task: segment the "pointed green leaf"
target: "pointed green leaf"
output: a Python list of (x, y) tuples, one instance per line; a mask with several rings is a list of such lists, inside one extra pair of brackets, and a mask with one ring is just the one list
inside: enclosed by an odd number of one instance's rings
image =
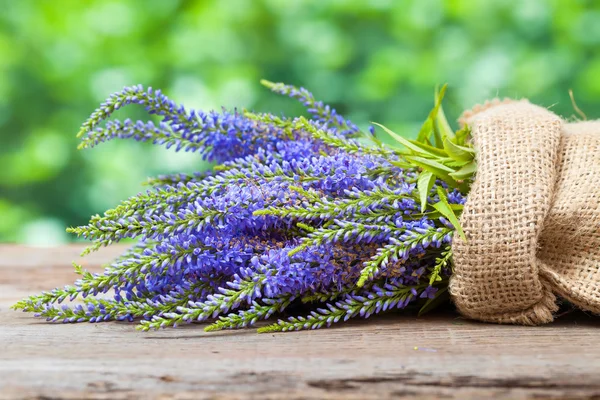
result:
[(436, 147), (442, 148), (443, 146), (444, 133), (440, 128), (437, 123), (438, 119), (439, 110), (447, 88), (447, 85), (443, 85), (439, 92), (436, 90), (434, 94), (434, 108), (431, 112), (429, 117), (432, 121), (435, 143)]
[(440, 108), (447, 86), (445, 84), (438, 92), (437, 88), (434, 94), (434, 107), (430, 112), (426, 120), (422, 126), (417, 137), (417, 141), (423, 143), (429, 142), (432, 133), (434, 133), (435, 148), (443, 148), (443, 137), (454, 137), (452, 130), (447, 122), (445, 115), (442, 110), (440, 115)]
[(411, 156), (406, 156), (406, 161), (407, 161), (415, 166), (419, 167), (426, 171), (430, 172), (438, 178), (442, 180), (452, 187), (456, 187), (458, 184), (454, 178), (448, 174), (455, 171), (455, 170), (437, 162), (433, 160), (427, 159), (421, 157)]
[(463, 166), (462, 168), (455, 172), (449, 174), (449, 175), (457, 180), (464, 180), (472, 178), (475, 173), (476, 173), (477, 169), (477, 165), (475, 161), (474, 160), (469, 163)]
[(455, 170), (459, 169), (470, 163), (470, 161), (459, 161), (451, 159), (446, 160), (440, 161), (443, 164), (454, 169)]
[(442, 139), (447, 138), (453, 139), (455, 135), (446, 118), (442, 103), (447, 87), (446, 83), (438, 92), (437, 87), (434, 96), (434, 103), (439, 107), (436, 113), (434, 121), (434, 127), (441, 133)]
[(452, 208), (448, 202), (446, 195), (443, 188), (439, 187), (438, 186), (437, 190), (440, 201), (432, 206), (442, 214), (445, 218), (449, 220), (459, 234), (463, 240), (467, 240), (464, 232), (457, 217)]
[[(443, 216), (445, 216), (443, 214), (436, 210), (437, 211), (430, 211), (422, 213), (416, 213), (404, 216), (403, 218), (413, 220), (418, 220), (423, 218), (424, 217), (431, 219), (438, 219)], [(455, 213), (459, 213), (463, 211), (463, 207), (462, 205), (450, 204), (450, 205), (452, 209)]]
[(427, 142), (420, 142), (416, 140), (409, 140), (411, 143), (417, 146), (427, 152), (440, 157), (446, 157), (448, 156), (447, 152), (443, 149), (432, 146)]
[(406, 158), (408, 162), (413, 161), (414, 161), (424, 165), (426, 165), (434, 169), (438, 169), (439, 170), (447, 173), (451, 173), (455, 170), (445, 165), (434, 160), (416, 156), (407, 156)]
[(386, 127), (378, 123), (372, 122), (373, 124), (378, 126), (381, 128), (389, 135), (398, 142), (411, 151), (418, 154), (433, 157), (435, 157), (435, 155), (425, 150), (418, 145), (412, 142), (411, 141), (400, 136)]
[(454, 139), (455, 135), (451, 127), (446, 118), (444, 110), (441, 104), (436, 117), (435, 123), (435, 127), (441, 132), (442, 138), (447, 138)]
[(475, 154), (474, 149), (462, 146), (457, 145), (447, 138), (444, 138), (444, 148), (448, 155), (454, 159), (458, 161), (470, 161), (474, 158)]
[(453, 142), (459, 145), (465, 145), (468, 138), (470, 134), (470, 130), (469, 126), (465, 126), (460, 129), (460, 130), (456, 132)]
[(426, 171), (419, 174), (417, 181), (417, 188), (419, 193), (421, 205), (421, 212), (425, 211), (427, 204), (427, 199), (430, 192), (435, 182), (435, 177), (430, 171)]
[(432, 119), (428, 117), (421, 127), (417, 137), (417, 141), (423, 143), (427, 142), (430, 137), (432, 132), (434, 128)]
[(390, 161), (391, 164), (399, 168), (404, 169), (409, 169), (414, 168), (414, 165), (411, 164), (407, 162), (399, 161)]

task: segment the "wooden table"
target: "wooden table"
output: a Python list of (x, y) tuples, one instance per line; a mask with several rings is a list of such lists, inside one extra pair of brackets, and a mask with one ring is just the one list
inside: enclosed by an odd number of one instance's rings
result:
[[(0, 398), (63, 399), (123, 399), (146, 398), (177, 399), (302, 399), (473, 398), (600, 399), (600, 318), (578, 313), (571, 314), (550, 325), (536, 328), (492, 325), (466, 321), (450, 313), (438, 313), (421, 318), (396, 314), (341, 325), (336, 329), (280, 334), (258, 334), (251, 330), (204, 333), (199, 324), (147, 333), (137, 332), (133, 325), (125, 323), (48, 324), (29, 315), (9, 310), (9, 305), (26, 295), (72, 282), (75, 277), (69, 261), (76, 260), (81, 248), (73, 246), (50, 249), (39, 249), (0, 245)], [(106, 249), (82, 260), (88, 269), (98, 271), (100, 264), (121, 252), (122, 248)]]

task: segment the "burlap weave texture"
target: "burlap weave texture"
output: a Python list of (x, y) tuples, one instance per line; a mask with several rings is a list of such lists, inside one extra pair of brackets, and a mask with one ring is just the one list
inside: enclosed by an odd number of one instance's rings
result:
[(557, 308), (556, 295), (563, 297), (585, 310), (600, 313), (600, 121), (572, 123), (566, 123), (547, 109), (533, 105), (526, 100), (516, 101), (492, 101), (465, 113), (461, 121), (470, 125), (477, 154), (478, 169), (461, 220), (468, 241), (456, 238), (453, 243), (455, 271), (450, 282), (450, 293), (459, 311), (467, 317), (484, 321), (533, 325), (550, 322)]

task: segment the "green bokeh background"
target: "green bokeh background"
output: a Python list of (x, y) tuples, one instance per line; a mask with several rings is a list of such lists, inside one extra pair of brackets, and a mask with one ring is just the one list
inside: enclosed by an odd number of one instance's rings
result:
[(84, 1), (80, 0), (0, 0), (0, 242), (56, 244), (74, 240), (63, 231), (66, 226), (84, 224), (92, 213), (99, 213), (143, 189), (142, 182), (150, 175), (207, 168), (197, 155), (178, 153), (135, 142), (115, 141), (87, 151), (76, 152), (78, 127), (104, 98), (126, 85), (139, 83), (160, 88), (175, 100), (193, 108), (245, 107), (262, 111), (298, 113), (302, 110), (294, 103), (269, 93), (258, 84), (260, 77), (305, 86), (362, 126), (372, 120), (387, 124), (405, 135), (412, 135), (430, 107), (434, 85), (448, 81), (447, 113), (454, 118), (464, 109), (493, 96), (527, 97), (567, 117), (574, 113), (567, 92), (572, 87), (580, 107), (591, 117), (600, 117), (600, 2), (569, 0), (413, 0), (328, 1), (266, 0), (179, 1), (175, 0)]

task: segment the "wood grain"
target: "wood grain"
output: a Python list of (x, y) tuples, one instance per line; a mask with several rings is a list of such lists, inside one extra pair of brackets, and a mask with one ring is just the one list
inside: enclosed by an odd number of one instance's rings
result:
[[(551, 325), (533, 328), (484, 324), (464, 320), (451, 313), (439, 313), (420, 318), (399, 313), (346, 324), (334, 329), (306, 332), (258, 335), (252, 330), (204, 333), (200, 324), (145, 334), (126, 323), (78, 324), (72, 325), (50, 324), (8, 309), (9, 305), (28, 294), (72, 282), (75, 277), (70, 262), (76, 259), (81, 248), (74, 246), (51, 249), (39, 249), (0, 245), (0, 399), (128, 399), (147, 398), (174, 399), (330, 399), (447, 398), (470, 399), (490, 398), (513, 399), (600, 399), (600, 318), (574, 312)], [(86, 268), (97, 271), (100, 265), (124, 249), (108, 249), (83, 259)]]

